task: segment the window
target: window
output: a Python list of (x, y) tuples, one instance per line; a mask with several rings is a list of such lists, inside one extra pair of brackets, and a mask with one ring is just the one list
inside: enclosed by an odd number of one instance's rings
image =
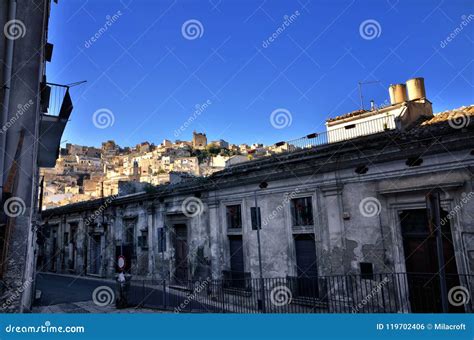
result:
[(133, 220), (126, 220), (124, 221), (125, 235), (125, 240), (124, 240), (126, 244), (130, 244), (133, 245), (134, 243), (134, 237), (135, 237), (134, 233), (135, 225), (135, 221)]
[(312, 201), (311, 197), (306, 197), (302, 198), (297, 198), (292, 200), (291, 203), (292, 225), (295, 226), (308, 226), (313, 225)]
[[(255, 207), (251, 207), (251, 218), (252, 230), (257, 230), (257, 228), (259, 225), (261, 229), (261, 218), (260, 207), (258, 207), (258, 211), (257, 212)], [(257, 214), (258, 216), (258, 220), (257, 219)], [(257, 220), (258, 222), (257, 224)]]
[(364, 262), (360, 262), (360, 266), (361, 278), (363, 279), (367, 279), (374, 280), (373, 264), (372, 263)]
[(67, 246), (69, 243), (69, 234), (68, 232), (64, 232), (64, 246)]
[(76, 237), (78, 226), (77, 224), (71, 224), (70, 227), (70, 231), (71, 233), (70, 238), (70, 242), (73, 243), (76, 241)]
[(159, 228), (158, 231), (158, 252), (165, 252), (166, 250), (166, 237), (165, 228)]
[(148, 245), (147, 241), (148, 235), (148, 231), (146, 230), (142, 231), (141, 230), (141, 235), (137, 238), (138, 246), (143, 250), (144, 250), (148, 249)]
[(231, 229), (240, 229), (242, 228), (241, 207), (240, 205), (231, 205), (226, 207), (227, 223), (228, 228)]

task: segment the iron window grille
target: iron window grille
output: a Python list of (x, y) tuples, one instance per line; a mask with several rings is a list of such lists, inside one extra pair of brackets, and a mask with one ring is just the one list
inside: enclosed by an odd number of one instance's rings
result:
[(292, 223), (293, 227), (297, 227), (312, 226), (314, 223), (313, 216), (312, 201), (311, 197), (304, 197), (292, 199), (291, 203), (291, 207)]
[(229, 229), (240, 229), (243, 227), (242, 226), (241, 205), (230, 205), (226, 207), (227, 224)]

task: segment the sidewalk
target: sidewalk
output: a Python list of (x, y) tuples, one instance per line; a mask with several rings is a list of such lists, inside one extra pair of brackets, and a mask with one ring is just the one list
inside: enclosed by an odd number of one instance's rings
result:
[(32, 308), (32, 313), (40, 313), (44, 314), (55, 313), (119, 313), (129, 314), (136, 313), (166, 313), (165, 311), (155, 310), (143, 308), (135, 308), (117, 309), (114, 305), (102, 306), (98, 306), (92, 301), (86, 301), (70, 303), (66, 303), (48, 306), (37, 306)]

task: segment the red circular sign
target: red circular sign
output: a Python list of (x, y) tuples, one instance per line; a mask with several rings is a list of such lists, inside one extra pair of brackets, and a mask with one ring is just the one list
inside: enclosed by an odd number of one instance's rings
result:
[(125, 268), (125, 262), (126, 264), (125, 257), (122, 255), (121, 255), (118, 257), (118, 261), (117, 261), (119, 269), (122, 270)]

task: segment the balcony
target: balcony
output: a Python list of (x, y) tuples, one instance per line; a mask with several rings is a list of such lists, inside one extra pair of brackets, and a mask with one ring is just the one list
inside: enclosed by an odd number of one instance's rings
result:
[(57, 159), (59, 155), (59, 151), (62, 135), (73, 108), (71, 97), (69, 91), (71, 85), (64, 85), (48, 83), (41, 84), (41, 112), (39, 145), (38, 164), (39, 167), (54, 167)]
[(329, 129), (324, 132), (310, 134), (301, 138), (296, 139), (283, 142), (276, 143), (274, 147), (278, 147), (284, 152), (291, 152), (306, 149), (337, 142), (345, 141), (359, 137), (396, 129), (396, 124), (394, 116), (384, 116), (384, 117), (358, 122), (338, 128)]

